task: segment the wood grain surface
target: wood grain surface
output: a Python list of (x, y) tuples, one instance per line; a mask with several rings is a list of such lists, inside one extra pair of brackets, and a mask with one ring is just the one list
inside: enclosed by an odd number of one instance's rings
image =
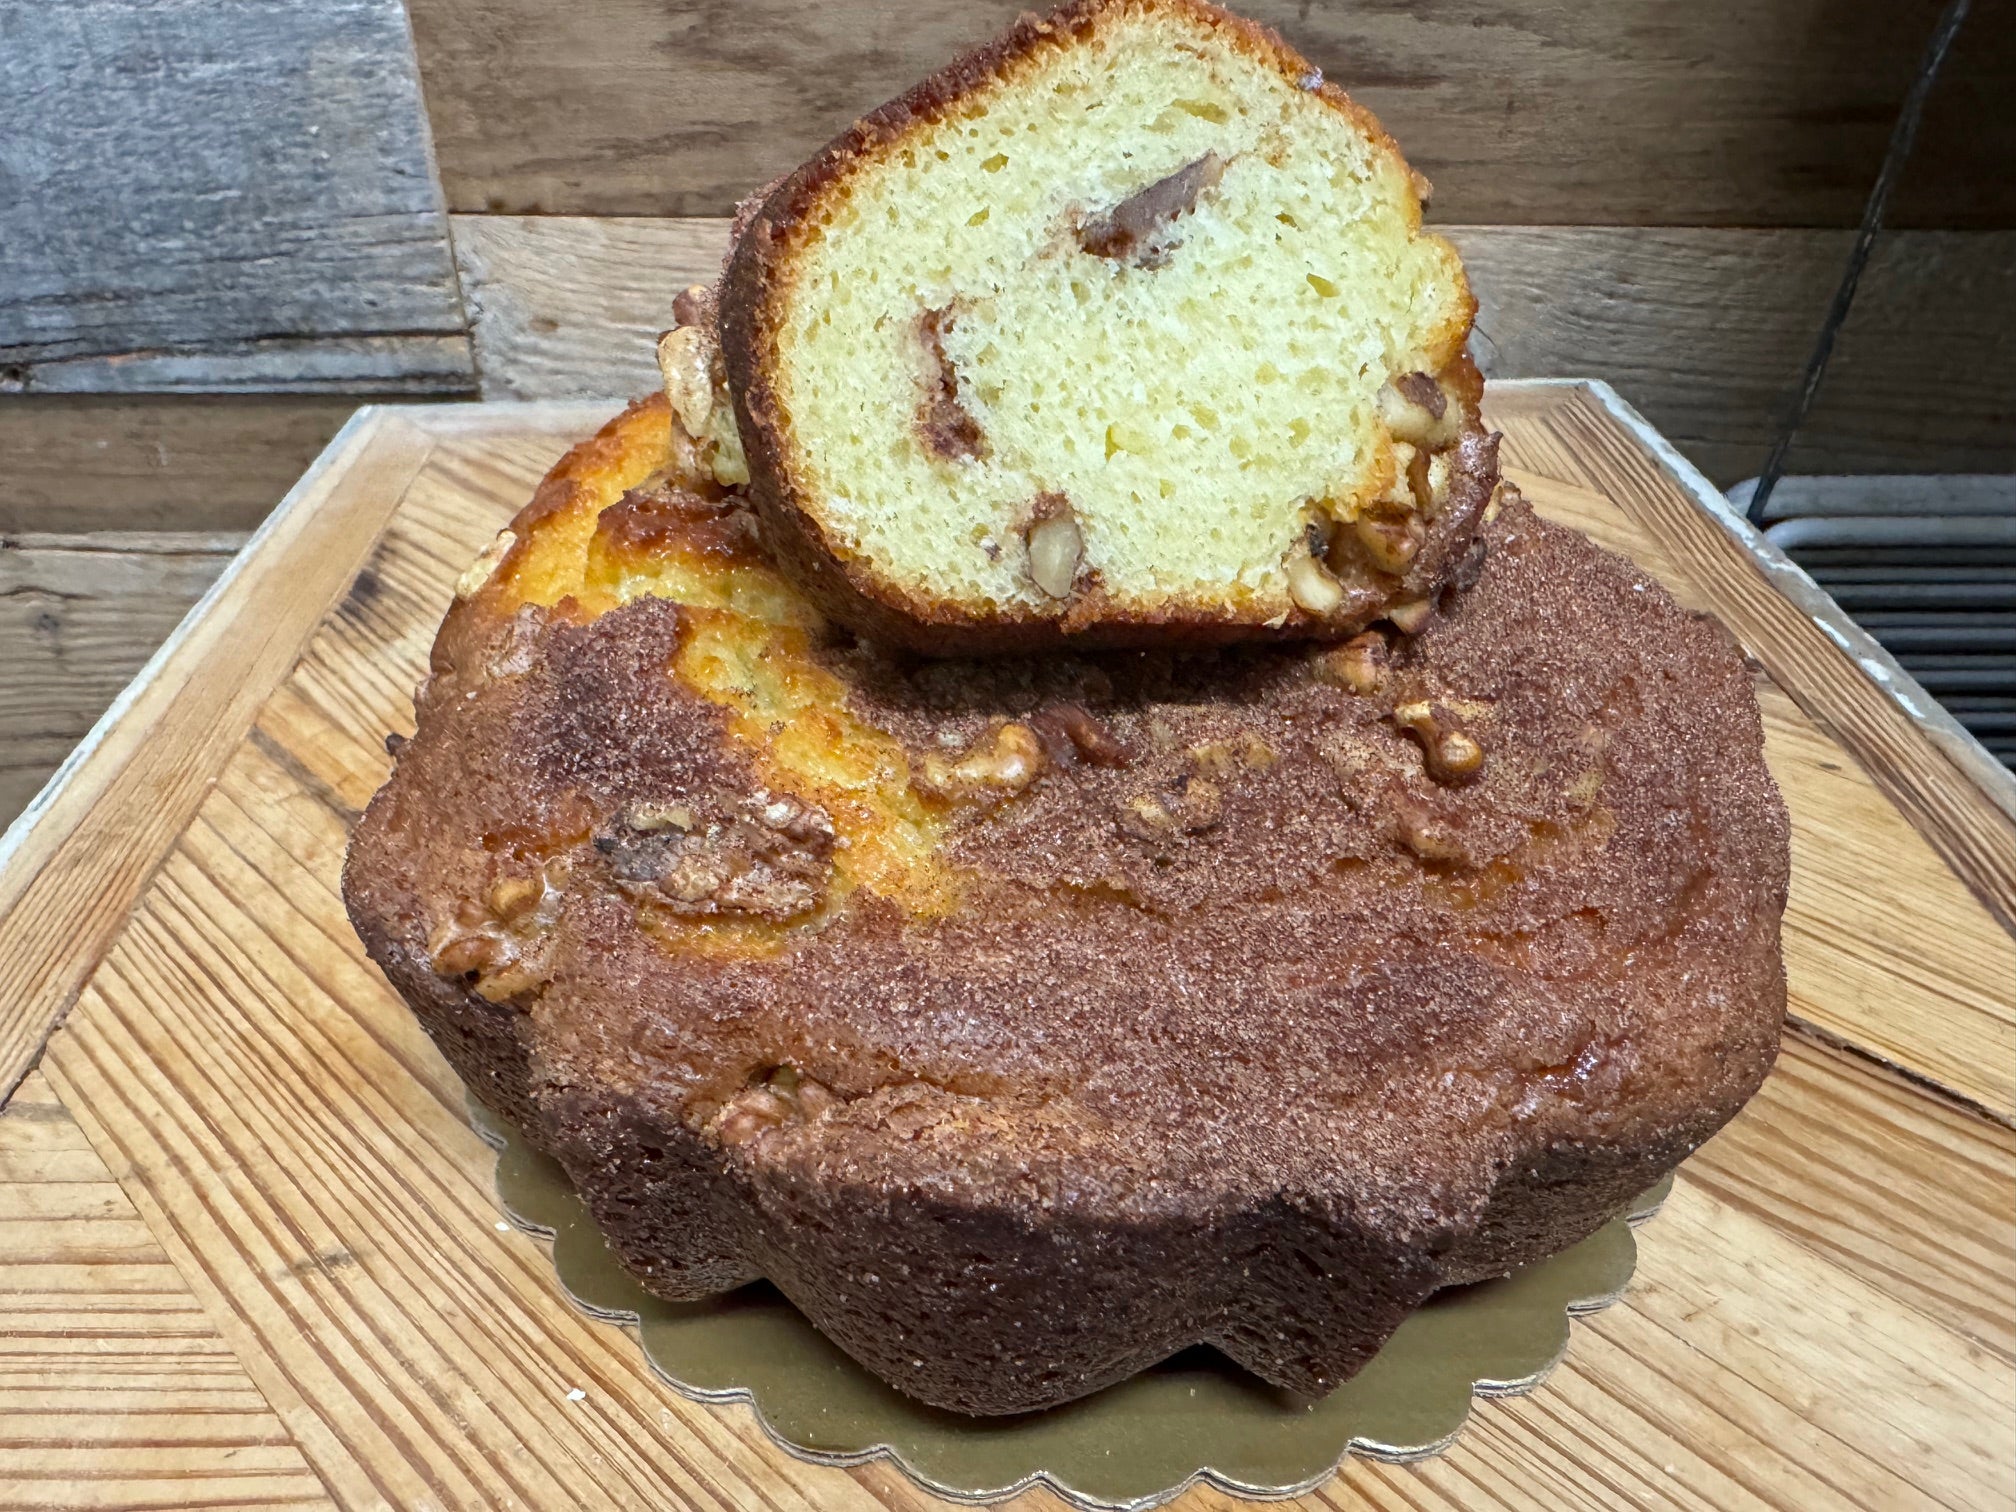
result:
[(331, 1504), (317, 1476), (82, 1130), (40, 1074), (31, 1074), (0, 1113), (0, 1506), (83, 1512), (142, 1512), (162, 1508), (324, 1508)]
[[(1378, 116), (1435, 184), (1439, 216), (1469, 223), (1850, 226), (1857, 222), (1891, 125), (1940, 7), (1935, 0), (1832, 6), (1824, 0), (1623, 0), (1593, 7), (1566, 0), (1423, 0), (1407, 5), (1317, 4), (1310, 0), (1244, 0), (1235, 8), (1273, 25)], [(411, 0), (414, 30), (449, 205), (454, 211), (598, 215), (722, 215), (755, 186), (790, 169), (852, 120), (1012, 21), (1023, 0), (832, 0), (811, 8), (792, 0), (576, 0)], [(1935, 97), (1892, 224), (1972, 228), (2016, 226), (2016, 118), (2005, 107), (2016, 78), (2013, 0), (1981, 0)]]
[(472, 371), (406, 20), (400, 0), (247, 0), (221, 7), (202, 0), (0, 0), (0, 95), (9, 105), (0, 182), (0, 388), (12, 390), (469, 390)]
[[(49, 1027), (67, 1008), (160, 858), (212, 781), (223, 756), (238, 743), (259, 705), (354, 571), (358, 554), (376, 537), (401, 488), (428, 453), (426, 439), (388, 411), (362, 415), (319, 461), (262, 529), (210, 592), (219, 598), (228, 586), (232, 613), (192, 617), (181, 626), (64, 764), (60, 787), (44, 793), (0, 840), (0, 1091), (10, 1090), (30, 1065)], [(346, 486), (343, 508), (322, 507), (339, 486)]]
[(292, 395), (71, 395), (13, 395), (0, 398), (0, 532), (74, 534), (98, 531), (249, 532), (272, 510), (360, 405), (356, 397)]
[(243, 532), (209, 534), (102, 532), (80, 535), (0, 535), (0, 674), (6, 686), (7, 717), (0, 721), (0, 829), (22, 809), (217, 576), (246, 539)]
[[(539, 1244), (499, 1223), (488, 1152), (465, 1125), (460, 1088), (349, 932), (335, 884), (349, 825), (388, 768), (383, 736), (411, 728), (411, 692), (454, 578), (595, 410), (497, 405), (374, 416), (322, 475), (319, 513), (360, 516), (336, 537), (271, 536), (255, 553), (328, 589), (299, 654), (236, 671), (251, 722), (180, 764), (215, 775), (181, 822), (135, 835), (130, 913), (85, 955), (75, 1007), (42, 1062), (50, 1085), (111, 1171), (140, 1224), (243, 1369), (244, 1435), (283, 1431), (313, 1475), (286, 1495), (360, 1507), (936, 1507), (885, 1462), (846, 1471), (805, 1466), (770, 1445), (746, 1408), (697, 1406), (654, 1379), (629, 1336), (566, 1305)], [(1770, 756), (1794, 816), (1795, 884), (1785, 935), (1796, 1017), (1778, 1069), (1749, 1110), (1684, 1168), (1672, 1202), (1641, 1236), (1641, 1268), (1622, 1304), (1576, 1328), (1567, 1361), (1533, 1397), (1483, 1403), (1451, 1452), (1414, 1468), (1355, 1461), (1305, 1504), (1336, 1509), (2003, 1509), (2016, 1486), (2016, 1133), (1969, 1105), (2009, 1097), (2009, 1007), (1991, 989), (2016, 947), (1845, 746), (1766, 680)], [(1721, 609), (1730, 583), (1675, 525), (1646, 530), (1648, 481), (1581, 451), (1638, 444), (1573, 389), (1512, 390), (1497, 407), (1524, 484), (1547, 511), (1631, 552), (1691, 601)], [(116, 1411), (84, 1402), (41, 1431), (71, 1443), (116, 1442)], [(113, 1245), (65, 1281), (79, 1296), (109, 1295), (137, 1251)], [(198, 1465), (163, 1473), (192, 1504), (233, 1495), (228, 1479)], [(226, 587), (211, 616), (264, 613), (255, 574)], [(110, 1194), (6, 1195), (3, 1202), (111, 1212)], [(45, 1505), (29, 1479), (0, 1471), (0, 1507)], [(0, 1358), (28, 1348), (19, 1312), (0, 1303)], [(43, 1293), (0, 1251), (0, 1297)], [(1199, 1491), (1183, 1507), (1230, 1507), (1230, 1498)], [(1921, 823), (1979, 822), (1935, 806)]]
[[(1477, 349), (1492, 378), (1584, 375), (1608, 380), (1720, 485), (1757, 473), (1796, 385), (1848, 251), (1851, 232), (1457, 225), (1442, 227), (1460, 247), (1480, 302)], [(1790, 461), (1794, 470), (1958, 471), (2016, 469), (2016, 231), (1971, 234), (1899, 233), (1881, 240), (1819, 405)], [(453, 232), (486, 398), (602, 397), (650, 390), (658, 380), (651, 351), (679, 288), (714, 277), (727, 240), (720, 220), (454, 216)]]

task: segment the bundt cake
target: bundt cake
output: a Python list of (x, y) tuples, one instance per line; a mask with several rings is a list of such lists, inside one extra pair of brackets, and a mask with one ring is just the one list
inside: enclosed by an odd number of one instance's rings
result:
[(1419, 226), (1425, 187), (1373, 119), (1268, 30), (1192, 0), (1082, 0), (1044, 21), (1032, 17), (865, 118), (762, 198), (737, 239), (721, 288), (722, 353), (741, 446), (772, 548), (827, 615), (883, 642), (934, 655), (1351, 634), (1392, 609), (1424, 604), (1462, 559), (1496, 475), (1494, 448), (1476, 420), (1481, 381), (1463, 352), (1475, 306), (1454, 249)]
[(1772, 1065), (1785, 992), (1778, 943), (1788, 838), (1743, 660), (1715, 625), (1678, 607), (1651, 579), (1500, 491), (1439, 610), (1412, 636), (1382, 625), (1348, 641), (932, 661), (853, 636), (778, 565), (770, 525), (733, 486), (732, 440), (655, 396), (573, 450), (459, 584), (418, 697), (418, 730), (355, 831), (342, 882), (360, 936), (474, 1093), (563, 1163), (620, 1258), (658, 1296), (696, 1299), (767, 1276), (838, 1344), (905, 1393), (965, 1413), (1009, 1413), (1070, 1400), (1201, 1341), (1283, 1388), (1319, 1394), (1351, 1375), (1436, 1288), (1504, 1272), (1590, 1234), (1733, 1115)]

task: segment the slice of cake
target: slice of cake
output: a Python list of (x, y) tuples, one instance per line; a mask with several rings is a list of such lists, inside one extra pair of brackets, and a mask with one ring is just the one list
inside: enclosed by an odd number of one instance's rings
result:
[(1463, 353), (1475, 305), (1453, 248), (1419, 228), (1423, 184), (1374, 120), (1269, 31), (1192, 0), (1087, 0), (1013, 30), (870, 115), (779, 185), (746, 223), (721, 286), (722, 355), (754, 492), (778, 551), (831, 614), (872, 637), (935, 653), (1345, 635), (1384, 615), (1418, 616), (1462, 560), (1496, 476), (1495, 448), (1476, 420), (1481, 381)]

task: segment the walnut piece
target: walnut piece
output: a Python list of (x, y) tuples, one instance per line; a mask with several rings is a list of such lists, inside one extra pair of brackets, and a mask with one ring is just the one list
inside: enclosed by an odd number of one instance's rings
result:
[(1390, 651), (1384, 636), (1375, 631), (1367, 631), (1324, 653), (1315, 665), (1318, 675), (1356, 694), (1369, 695), (1379, 692), (1386, 680)]
[(1352, 530), (1362, 554), (1372, 565), (1382, 571), (1397, 575), (1403, 573), (1418, 553), (1425, 539), (1425, 533), (1420, 522), (1411, 515), (1397, 517), (1384, 514), (1364, 514), (1353, 521)]
[(837, 837), (825, 811), (797, 799), (760, 790), (737, 805), (727, 817), (701, 825), (685, 805), (632, 803), (613, 831), (596, 837), (595, 846), (607, 859), (614, 884), (632, 897), (687, 915), (744, 914), (783, 922), (810, 911), (819, 903), (831, 874), (831, 856)]
[(1465, 861), (1466, 853), (1460, 839), (1451, 826), (1424, 806), (1403, 796), (1395, 804), (1395, 837), (1404, 847), (1422, 860), (1443, 863)]
[(1287, 561), (1286, 572), (1289, 595), (1298, 607), (1309, 613), (1321, 616), (1335, 612), (1344, 602), (1344, 591), (1336, 577), (1321, 563), (1314, 558), (1299, 551)]
[(1433, 601), (1423, 598), (1396, 605), (1387, 611), (1386, 618), (1402, 632), (1409, 635), (1417, 634), (1426, 624), (1432, 615)]
[(1461, 410), (1435, 380), (1425, 373), (1413, 372), (1395, 376), (1378, 392), (1378, 414), (1394, 440), (1436, 451), (1454, 441), (1461, 428)]
[(1029, 575), (1036, 587), (1049, 598), (1061, 600), (1070, 596), (1082, 561), (1083, 537), (1069, 504), (1061, 495), (1044, 495), (1038, 502), (1040, 509), (1047, 500), (1055, 500), (1063, 505), (1031, 523), (1025, 538)]
[(935, 752), (925, 755), (912, 774), (916, 786), (932, 796), (957, 802), (997, 804), (1028, 789), (1041, 774), (1047, 761), (1043, 743), (1034, 729), (1018, 721), (999, 725), (956, 759)]
[(1445, 785), (1460, 785), (1474, 779), (1484, 764), (1485, 754), (1478, 742), (1459, 726), (1447, 706), (1434, 706), (1424, 700), (1398, 706), (1394, 711), (1395, 721), (1412, 734), (1422, 747), (1425, 765), (1431, 777)]
[(528, 872), (508, 872), (490, 885), (481, 901), (466, 899), (429, 935), (428, 952), (432, 969), (442, 976), (471, 978), (472, 990), (490, 1002), (504, 1001), (545, 983), (562, 896), (559, 886), (570, 866), (564, 858), (554, 858)]
[(714, 1118), (712, 1127), (715, 1139), (726, 1148), (747, 1144), (764, 1133), (787, 1124), (814, 1122), (843, 1101), (826, 1086), (785, 1064), (728, 1100)]
[(1236, 737), (1199, 743), (1190, 747), (1187, 753), (1192, 766), (1199, 775), (1211, 779), (1222, 779), (1246, 769), (1265, 770), (1275, 765), (1278, 759), (1272, 747), (1256, 733), (1246, 730)]
[(1061, 767), (1071, 767), (1081, 762), (1097, 767), (1124, 767), (1132, 763), (1132, 754), (1126, 744), (1083, 706), (1075, 702), (1049, 705), (1032, 716), (1029, 722), (1038, 734), (1051, 761)]
[(1139, 267), (1156, 267), (1165, 261), (1171, 248), (1165, 238), (1157, 239), (1174, 221), (1193, 210), (1201, 194), (1221, 181), (1227, 162), (1215, 152), (1211, 152), (1136, 192), (1103, 215), (1087, 220), (1078, 231), (1079, 247), (1092, 255), (1127, 261)]
[(957, 371), (945, 350), (944, 337), (952, 322), (951, 306), (926, 309), (918, 318), (918, 336), (924, 359), (924, 394), (916, 419), (917, 430), (928, 452), (947, 460), (973, 461), (986, 454), (984, 431), (962, 401)]
[(713, 371), (714, 343), (700, 326), (680, 326), (659, 335), (656, 351), (664, 389), (673, 412), (688, 435), (697, 439), (705, 437), (715, 402)]
[(1136, 793), (1119, 805), (1118, 820), (1123, 831), (1138, 838), (1158, 843), (1204, 832), (1217, 826), (1223, 818), (1223, 794), (1219, 786), (1208, 778), (1194, 775), (1180, 779), (1173, 791)]

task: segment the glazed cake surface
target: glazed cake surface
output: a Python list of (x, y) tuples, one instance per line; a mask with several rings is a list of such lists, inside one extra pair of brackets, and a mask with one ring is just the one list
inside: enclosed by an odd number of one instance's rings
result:
[(1463, 576), (1413, 637), (1384, 626), (1346, 644), (932, 662), (884, 650), (837, 627), (772, 562), (759, 518), (656, 396), (572, 451), (458, 587), (418, 699), (418, 729), (353, 836), (343, 888), (361, 938), (474, 1092), (562, 1162), (624, 1262), (660, 1296), (693, 1299), (768, 1276), (838, 1344), (905, 1392), (966, 1413), (1008, 1413), (1070, 1400), (1200, 1341), (1284, 1388), (1319, 1394), (1347, 1377), (1437, 1287), (1500, 1273), (1589, 1234), (1732, 1116), (1772, 1064), (1785, 994), (1777, 935), (1787, 882), (1787, 830), (1743, 661), (1716, 626), (1679, 608), (1652, 580), (1501, 491)]

